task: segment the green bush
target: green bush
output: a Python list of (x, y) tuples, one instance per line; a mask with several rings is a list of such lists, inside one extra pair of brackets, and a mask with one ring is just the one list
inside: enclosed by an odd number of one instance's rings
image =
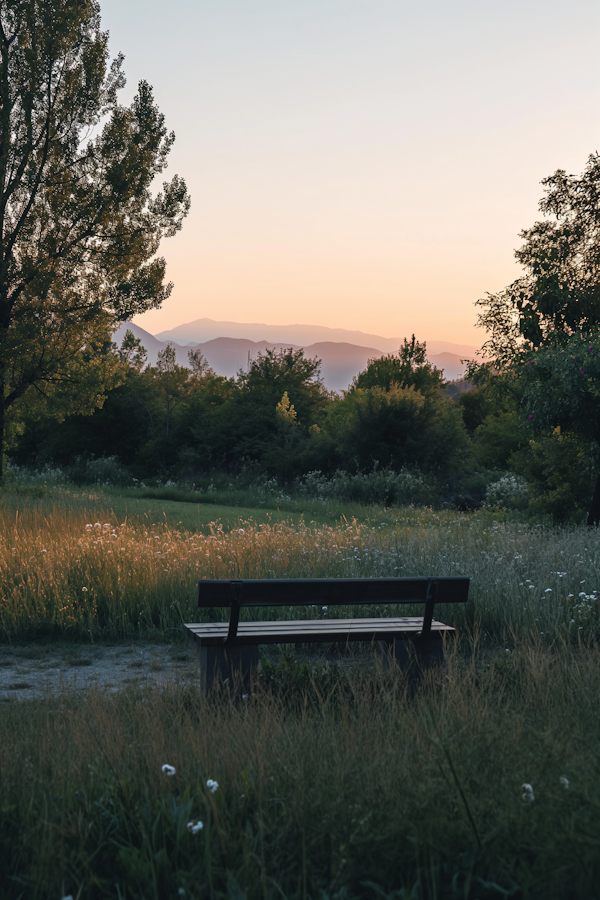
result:
[(582, 521), (587, 513), (594, 486), (594, 473), (592, 467), (595, 454), (591, 454), (589, 447), (571, 435), (564, 435), (556, 432), (529, 442), (528, 446), (514, 455), (513, 466), (528, 481), (531, 497), (528, 510), (537, 515), (550, 515), (555, 522)]
[(430, 505), (437, 499), (434, 483), (420, 474), (402, 470), (397, 472), (389, 468), (380, 470), (376, 465), (371, 472), (352, 474), (339, 469), (329, 478), (319, 470), (308, 473), (293, 485), (300, 496), (317, 497), (323, 499), (334, 499), (349, 502), (356, 502), (366, 505), (394, 506), (411, 505)]

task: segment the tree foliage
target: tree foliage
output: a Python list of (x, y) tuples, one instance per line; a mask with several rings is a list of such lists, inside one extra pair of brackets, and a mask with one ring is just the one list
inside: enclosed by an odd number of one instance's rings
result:
[[(241, 372), (236, 380), (216, 376), (199, 363), (204, 375), (198, 377), (189, 369), (176, 365), (173, 348), (164, 348), (155, 367), (139, 368), (143, 355), (132, 334), (126, 334), (120, 348), (114, 351), (128, 367), (124, 384), (109, 394), (107, 405), (86, 423), (78, 419), (64, 425), (70, 437), (58, 446), (56, 428), (48, 438), (34, 437), (31, 448), (47, 447), (48, 456), (63, 463), (78, 453), (113, 456), (120, 432), (128, 437), (122, 455), (124, 463), (137, 465), (140, 475), (153, 471), (165, 474), (182, 467), (190, 471), (230, 470), (250, 465), (262, 471), (288, 479), (310, 470), (334, 471), (340, 467), (353, 471), (371, 471), (374, 465), (399, 469), (410, 467), (437, 473), (453, 470), (468, 454), (468, 445), (460, 408), (446, 397), (441, 389), (423, 392), (393, 382), (390, 388), (353, 389), (342, 398), (329, 394), (319, 379), (319, 360), (307, 359), (302, 350), (267, 351), (253, 360), (247, 372)], [(105, 420), (105, 429), (94, 427), (97, 420)], [(94, 438), (81, 440), (86, 431)], [(130, 442), (135, 432), (137, 449)], [(23, 452), (29, 443), (22, 441)]]
[(389, 389), (377, 386), (365, 390), (358, 388), (348, 393), (323, 426), (333, 435), (341, 465), (350, 470), (368, 471), (377, 465), (398, 470), (413, 467), (425, 472), (449, 472), (465, 461), (468, 444), (460, 410), (439, 391), (423, 393), (412, 386), (406, 388), (393, 381)]
[(354, 379), (352, 385), (354, 389), (367, 389), (377, 387), (389, 390), (393, 384), (406, 388), (413, 387), (420, 392), (425, 393), (438, 390), (444, 383), (443, 371), (438, 369), (426, 359), (426, 342), (419, 343), (413, 334), (410, 341), (405, 338), (403, 344), (399, 349), (398, 354), (388, 354), (369, 360), (366, 369), (357, 375)]
[(524, 275), (500, 292), (488, 295), (477, 303), (483, 309), (478, 322), (491, 333), (483, 349), (497, 366), (504, 367), (511, 364), (516, 354), (545, 346), (555, 334), (596, 333), (600, 326), (600, 155), (593, 153), (589, 158), (582, 176), (569, 175), (562, 169), (542, 181), (546, 192), (538, 207), (546, 218), (520, 233), (525, 242), (514, 254), (524, 269)]
[[(484, 348), (503, 381), (511, 386), (521, 412), (537, 442), (538, 459), (580, 459), (586, 448), (588, 475), (598, 471), (600, 443), (600, 156), (596, 153), (589, 157), (583, 174), (578, 177), (559, 170), (543, 181), (545, 193), (539, 208), (546, 218), (521, 233), (526, 243), (515, 253), (526, 273), (503, 291), (478, 301), (483, 310), (478, 320), (491, 334)], [(600, 525), (600, 478), (598, 474), (588, 516), (588, 524)], [(560, 499), (568, 494), (568, 483), (551, 489), (556, 514)]]
[(0, 4), (0, 433), (4, 436), (7, 411), (31, 399), (34, 391), (41, 402), (58, 394), (60, 414), (70, 411), (69, 394), (78, 398), (75, 409), (89, 411), (102, 402), (106, 385), (122, 377), (117, 359), (110, 352), (110, 335), (115, 324), (162, 303), (173, 287), (165, 282), (165, 259), (156, 255), (162, 238), (177, 233), (190, 206), (184, 181), (176, 175), (154, 197), (152, 183), (164, 171), (174, 138), (154, 102), (151, 87), (143, 80), (130, 107), (119, 105), (118, 93), (125, 83), (121, 55), (108, 64), (108, 34), (101, 30), (98, 4), (93, 0), (13, 0)]

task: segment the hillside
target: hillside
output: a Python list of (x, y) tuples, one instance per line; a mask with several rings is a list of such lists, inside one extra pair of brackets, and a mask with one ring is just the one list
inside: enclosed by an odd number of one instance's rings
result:
[[(181, 345), (193, 343), (203, 343), (221, 337), (246, 339), (257, 342), (266, 341), (276, 344), (307, 346), (322, 342), (333, 343), (342, 343), (377, 349), (383, 352), (396, 352), (402, 343), (404, 336), (411, 337), (408, 333), (400, 337), (389, 337), (352, 330), (305, 324), (287, 325), (283, 326), (258, 323), (241, 323), (226, 321), (219, 321), (205, 317), (156, 334), (156, 339), (163, 341), (171, 341)], [(437, 355), (447, 352), (462, 358), (470, 358), (476, 355), (478, 348), (473, 345), (428, 339), (427, 344), (430, 354)]]
[[(200, 347), (207, 360), (217, 374), (229, 377), (233, 376), (241, 369), (246, 370), (250, 360), (267, 349), (292, 347), (296, 349), (302, 346), (307, 357), (316, 357), (322, 360), (321, 372), (324, 383), (329, 389), (340, 391), (348, 388), (354, 376), (366, 367), (368, 360), (390, 351), (374, 346), (363, 346), (344, 341), (320, 341), (304, 344), (290, 342), (259, 340), (222, 336), (203, 341), (189, 341), (184, 344), (176, 341), (174, 337), (159, 339), (133, 323), (125, 323), (115, 332), (114, 339), (118, 345), (129, 327), (141, 341), (148, 353), (149, 364), (155, 364), (158, 352), (170, 342), (175, 348), (179, 365), (188, 365), (187, 352), (191, 347)], [(437, 353), (428, 353), (429, 360), (444, 371), (446, 378), (450, 380), (460, 377), (465, 369), (460, 360), (465, 357), (455, 353), (445, 351)]]

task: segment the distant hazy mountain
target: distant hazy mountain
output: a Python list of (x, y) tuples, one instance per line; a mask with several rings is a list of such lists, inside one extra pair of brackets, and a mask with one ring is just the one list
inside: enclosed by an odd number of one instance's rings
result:
[[(172, 337), (160, 340), (133, 323), (124, 323), (115, 332), (113, 340), (119, 345), (128, 327), (140, 339), (148, 354), (148, 363), (155, 365), (158, 351), (170, 343), (175, 347), (177, 360), (180, 365), (188, 365), (188, 350), (199, 345), (207, 360), (217, 374), (229, 377), (234, 376), (240, 369), (247, 370), (250, 360), (267, 349), (292, 347), (296, 349), (302, 346), (307, 357), (322, 359), (321, 373), (324, 382), (329, 389), (341, 391), (347, 389), (355, 375), (366, 367), (368, 360), (382, 355), (384, 351), (375, 346), (362, 346), (343, 341), (319, 341), (304, 345), (287, 341), (274, 342), (222, 336), (201, 342), (190, 341), (184, 347)], [(437, 354), (428, 353), (429, 360), (439, 368), (443, 369), (447, 379), (459, 378), (465, 369), (460, 360), (468, 354), (461, 355), (446, 351)]]
[[(203, 343), (216, 338), (224, 337), (271, 342), (277, 344), (294, 345), (306, 347), (317, 342), (343, 343), (375, 348), (383, 352), (397, 352), (405, 336), (392, 338), (356, 331), (312, 325), (301, 325), (274, 326), (257, 323), (238, 323), (226, 321), (218, 321), (208, 318), (201, 318), (196, 320), (159, 333), (155, 337), (162, 341), (173, 341), (181, 345), (192, 343)], [(427, 341), (428, 352), (435, 355), (448, 352), (463, 358), (471, 358), (476, 355), (478, 347), (445, 341)]]

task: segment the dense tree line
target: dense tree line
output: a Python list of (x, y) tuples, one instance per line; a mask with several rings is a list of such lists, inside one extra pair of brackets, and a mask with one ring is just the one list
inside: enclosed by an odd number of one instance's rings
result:
[(319, 378), (319, 360), (306, 358), (301, 350), (265, 351), (234, 379), (215, 375), (199, 351), (191, 352), (188, 367), (177, 366), (172, 347), (160, 352), (156, 366), (146, 366), (146, 353), (130, 332), (114, 351), (123, 382), (108, 393), (105, 404), (91, 415), (73, 415), (61, 423), (36, 413), (26, 420), (10, 455), (15, 463), (38, 467), (48, 463), (72, 466), (93, 458), (116, 457), (132, 477), (191, 480), (211, 474), (276, 476), (280, 482), (289, 482), (316, 470), (330, 476), (341, 469), (351, 474), (372, 472), (375, 468), (421, 474), (438, 487), (438, 496), (465, 509), (483, 502), (487, 483), (510, 471), (529, 485), (529, 506), (534, 512), (548, 513), (558, 520), (580, 516), (590, 502), (593, 474), (585, 437), (549, 426), (543, 431), (524, 410), (533, 390), (526, 377), (503, 374), (485, 366), (471, 374), (477, 384), (462, 392), (444, 382), (443, 373), (427, 361), (425, 344), (406, 339), (398, 353), (371, 360), (342, 396), (328, 391)]
[(464, 465), (470, 449), (460, 407), (445, 394), (443, 374), (425, 359), (425, 345), (407, 341), (397, 354), (371, 361), (343, 397), (328, 391), (319, 378), (320, 361), (306, 358), (302, 350), (267, 351), (252, 361), (248, 370), (231, 379), (215, 375), (198, 352), (190, 354), (190, 367), (177, 366), (171, 346), (160, 352), (156, 366), (145, 366), (145, 352), (130, 332), (115, 353), (121, 365), (122, 383), (110, 392), (102, 408), (89, 415), (74, 415), (61, 424), (42, 416), (28, 420), (12, 454), (16, 460), (39, 466), (48, 461), (69, 465), (75, 457), (114, 455), (140, 475), (239, 470), (244, 464), (286, 480), (308, 470), (367, 470), (377, 465), (394, 469), (416, 468), (433, 473), (455, 472)]

